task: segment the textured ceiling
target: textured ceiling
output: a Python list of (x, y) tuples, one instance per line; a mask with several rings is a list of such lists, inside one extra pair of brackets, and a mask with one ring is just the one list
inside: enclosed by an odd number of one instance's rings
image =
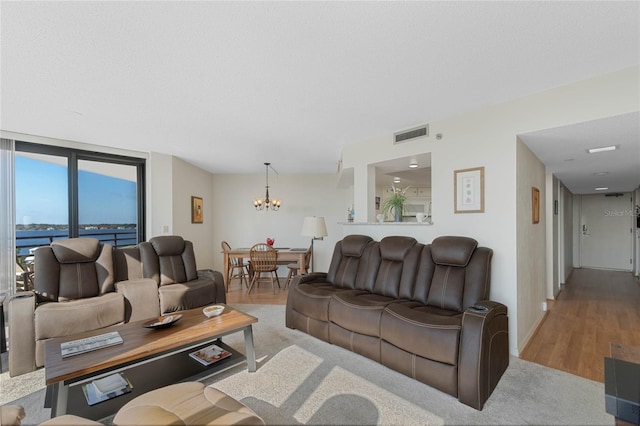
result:
[(1, 95), (0, 129), (141, 151), (154, 151), (174, 155), (214, 173), (262, 173), (264, 161), (270, 161), (279, 173), (334, 173), (344, 144), (356, 142), (639, 64), (639, 2), (163, 2), (1, 2)]

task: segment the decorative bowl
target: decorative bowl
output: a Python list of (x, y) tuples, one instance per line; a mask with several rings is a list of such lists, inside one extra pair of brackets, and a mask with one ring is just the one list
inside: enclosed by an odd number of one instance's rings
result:
[(203, 308), (203, 314), (209, 318), (211, 318), (220, 315), (224, 310), (224, 305), (213, 305)]
[(159, 329), (171, 326), (181, 318), (182, 318), (182, 314), (173, 314), (171, 315), (165, 315), (148, 321), (143, 324), (143, 327), (155, 329)]

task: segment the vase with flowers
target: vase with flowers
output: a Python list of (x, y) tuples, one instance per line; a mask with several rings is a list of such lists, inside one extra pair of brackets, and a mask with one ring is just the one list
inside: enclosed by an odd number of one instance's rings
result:
[(402, 214), (404, 205), (406, 201), (406, 194), (409, 187), (402, 189), (392, 184), (392, 192), (391, 196), (384, 201), (382, 207), (382, 211), (386, 214), (391, 214), (392, 210), (393, 212), (395, 222), (402, 222)]

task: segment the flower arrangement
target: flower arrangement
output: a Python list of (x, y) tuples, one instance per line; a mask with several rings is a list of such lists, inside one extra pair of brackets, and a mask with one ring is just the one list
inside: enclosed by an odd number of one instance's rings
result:
[(382, 212), (389, 215), (393, 209), (394, 219), (397, 223), (402, 221), (402, 212), (404, 204), (406, 201), (406, 192), (410, 187), (408, 186), (403, 189), (392, 184), (393, 193), (389, 198), (384, 201), (382, 205)]

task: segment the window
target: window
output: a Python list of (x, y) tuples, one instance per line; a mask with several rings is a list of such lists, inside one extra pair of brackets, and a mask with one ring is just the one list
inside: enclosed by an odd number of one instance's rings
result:
[(144, 239), (144, 159), (28, 143), (17, 141), (15, 169), (16, 179), (16, 243), (18, 260), (28, 259), (35, 247), (46, 245), (55, 240), (82, 236), (96, 238), (115, 247), (136, 244)]

